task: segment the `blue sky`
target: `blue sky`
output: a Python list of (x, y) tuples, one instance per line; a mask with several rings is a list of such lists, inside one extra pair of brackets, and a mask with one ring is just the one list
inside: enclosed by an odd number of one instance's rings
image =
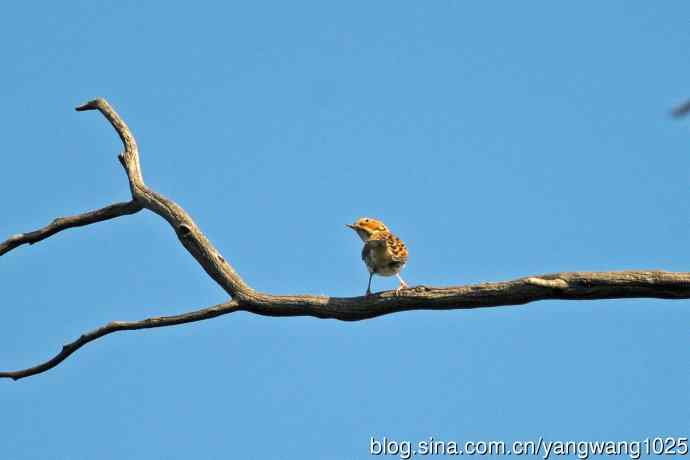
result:
[[(380, 217), (407, 242), (411, 256), (403, 275), (410, 284), (449, 285), (501, 280), (556, 271), (646, 269), (689, 271), (690, 121), (671, 120), (667, 112), (690, 95), (690, 6), (683, 2), (509, 2), (225, 2), (169, 3), (81, 2), (6, 5), (0, 19), (2, 162), (0, 238), (38, 228), (54, 218), (128, 199), (128, 184), (116, 159), (120, 142), (100, 115), (74, 112), (73, 107), (97, 96), (106, 97), (128, 122), (138, 139), (146, 183), (182, 204), (247, 282), (263, 292), (362, 295), (368, 276), (359, 258), (361, 243), (343, 224), (362, 216)], [(470, 440), (579, 439), (637, 440), (660, 435), (687, 436), (690, 422), (689, 302), (646, 300), (544, 302), (518, 307), (446, 312), (410, 312), (354, 323), (308, 318), (267, 318), (240, 313), (186, 326), (117, 334), (93, 343), (50, 372), (18, 382), (0, 381), (0, 457), (8, 459), (367, 458), (369, 438)], [(222, 302), (226, 297), (181, 246), (167, 224), (152, 213), (143, 213), (63, 233), (34, 246), (19, 248), (1, 258), (0, 369), (28, 367), (51, 356), (65, 343), (108, 321), (177, 313)], [(377, 278), (374, 290), (395, 288), (395, 279)]]

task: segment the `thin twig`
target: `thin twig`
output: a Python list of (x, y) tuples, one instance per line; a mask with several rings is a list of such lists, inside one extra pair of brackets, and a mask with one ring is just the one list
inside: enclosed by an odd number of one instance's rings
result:
[(163, 327), (176, 325), (191, 322), (195, 322), (234, 312), (238, 309), (237, 302), (230, 301), (225, 303), (180, 315), (148, 318), (140, 321), (113, 321), (99, 328), (84, 334), (74, 341), (63, 346), (60, 352), (49, 360), (38, 365), (22, 370), (7, 372), (0, 372), (0, 378), (10, 378), (16, 380), (44, 372), (56, 366), (84, 345), (106, 335), (116, 332), (121, 331)]
[(134, 214), (142, 209), (140, 205), (133, 201), (129, 201), (110, 205), (100, 209), (72, 216), (55, 218), (49, 225), (35, 231), (15, 235), (0, 243), (0, 256), (23, 244), (34, 244), (55, 234), (69, 228), (84, 226), (130, 214)]

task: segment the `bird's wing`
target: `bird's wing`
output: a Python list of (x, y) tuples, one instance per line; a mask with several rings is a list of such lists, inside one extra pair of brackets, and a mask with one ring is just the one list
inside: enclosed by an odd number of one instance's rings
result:
[(399, 238), (392, 234), (389, 234), (386, 240), (387, 246), (393, 260), (402, 263), (406, 263), (408, 256), (408, 252), (406, 247), (404, 243)]

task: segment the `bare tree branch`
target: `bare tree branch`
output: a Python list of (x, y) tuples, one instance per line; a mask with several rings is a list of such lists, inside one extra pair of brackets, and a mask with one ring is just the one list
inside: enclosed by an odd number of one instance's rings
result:
[(143, 208), (134, 201), (113, 204), (100, 209), (73, 216), (55, 218), (49, 225), (35, 231), (15, 235), (0, 243), (0, 256), (23, 244), (34, 244), (55, 234), (63, 230), (70, 228), (84, 226), (95, 223), (138, 212)]
[(163, 327), (205, 320), (237, 311), (246, 311), (266, 316), (309, 316), (349, 321), (364, 320), (391, 313), (409, 310), (440, 310), (482, 308), (510, 305), (518, 305), (540, 300), (554, 299), (583, 300), (643, 297), (669, 299), (690, 298), (690, 273), (675, 273), (659, 271), (627, 271), (621, 272), (560, 273), (534, 277), (528, 277), (506, 282), (486, 283), (470, 286), (439, 288), (420, 286), (403, 292), (402, 296), (396, 295), (395, 291), (388, 291), (368, 297), (336, 298), (309, 296), (271, 296), (271, 304), (255, 304), (245, 305), (233, 300), (211, 307), (174, 316), (148, 318), (140, 321), (115, 321), (82, 335), (76, 340), (63, 346), (60, 352), (48, 361), (26, 369), (0, 373), (0, 378), (11, 378), (16, 380), (44, 372), (56, 366), (80, 348), (88, 343), (113, 332)]
[(568, 272), (528, 277), (505, 282), (484, 283), (477, 285), (439, 288), (420, 286), (400, 291), (388, 291), (365, 297), (337, 298), (325, 296), (301, 295), (274, 295), (257, 292), (246, 283), (199, 229), (187, 212), (173, 201), (148, 188), (144, 183), (136, 141), (124, 121), (104, 99), (96, 99), (78, 107), (78, 111), (95, 110), (101, 112), (117, 131), (125, 148), (119, 159), (127, 175), (132, 195), (132, 202), (118, 204), (77, 216), (57, 220), (41, 230), (13, 237), (0, 245), (0, 255), (21, 244), (39, 241), (65, 228), (88, 224), (135, 212), (145, 208), (159, 215), (169, 223), (183, 245), (202, 267), (233, 299), (220, 305), (175, 316), (145, 319), (141, 321), (123, 322), (116, 321), (83, 335), (75, 341), (64, 346), (61, 352), (48, 361), (27, 369), (11, 372), (0, 372), (0, 377), (18, 379), (43, 372), (54, 367), (87, 343), (117, 331), (169, 326), (203, 320), (236, 311), (244, 311), (267, 316), (309, 316), (349, 321), (364, 320), (391, 313), (412, 310), (441, 310), (479, 308), (524, 304), (530, 302), (549, 299), (582, 300), (628, 298), (690, 299), (690, 273), (674, 273), (662, 271)]
[(163, 317), (155, 317), (137, 321), (113, 321), (99, 328), (81, 335), (78, 339), (63, 346), (60, 352), (48, 361), (26, 369), (8, 372), (0, 372), (0, 378), (10, 378), (16, 380), (44, 372), (56, 366), (80, 348), (88, 343), (106, 335), (119, 331), (134, 330), (169, 326), (191, 322), (201, 321), (232, 312), (237, 310), (237, 305), (233, 300), (225, 303), (204, 309), (179, 315)]
[(392, 313), (413, 310), (445, 310), (481, 308), (524, 304), (536, 301), (553, 299), (568, 300), (583, 300), (628, 298), (690, 299), (690, 273), (678, 273), (662, 271), (620, 271), (616, 272), (567, 272), (520, 278), (512, 281), (483, 283), (475, 285), (436, 288), (425, 286), (417, 286), (400, 292), (388, 291), (365, 297), (340, 298), (320, 296), (277, 296), (258, 294), (250, 303), (240, 302), (240, 309), (267, 316), (310, 316), (351, 321), (364, 320)]
[(133, 201), (164, 218), (171, 226), (184, 246), (211, 277), (229, 294), (237, 299), (250, 299), (254, 292), (224, 259), (219, 252), (204, 235), (184, 209), (171, 200), (150, 189), (145, 185), (141, 171), (138, 148), (133, 136), (125, 123), (109, 104), (103, 99), (96, 99), (78, 107), (77, 111), (96, 110), (101, 112), (116, 130), (126, 150), (118, 157), (126, 172), (129, 180)]

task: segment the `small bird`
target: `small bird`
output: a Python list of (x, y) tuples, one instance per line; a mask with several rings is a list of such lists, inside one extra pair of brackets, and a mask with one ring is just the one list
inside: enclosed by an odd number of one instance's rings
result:
[(364, 242), (362, 253), (362, 258), (370, 274), (366, 295), (371, 295), (371, 283), (373, 275), (389, 276), (396, 275), (400, 282), (400, 286), (396, 289), (396, 293), (408, 286), (399, 274), (408, 258), (408, 251), (404, 243), (387, 228), (381, 221), (371, 218), (360, 218), (353, 224), (346, 224), (346, 226), (354, 230)]

